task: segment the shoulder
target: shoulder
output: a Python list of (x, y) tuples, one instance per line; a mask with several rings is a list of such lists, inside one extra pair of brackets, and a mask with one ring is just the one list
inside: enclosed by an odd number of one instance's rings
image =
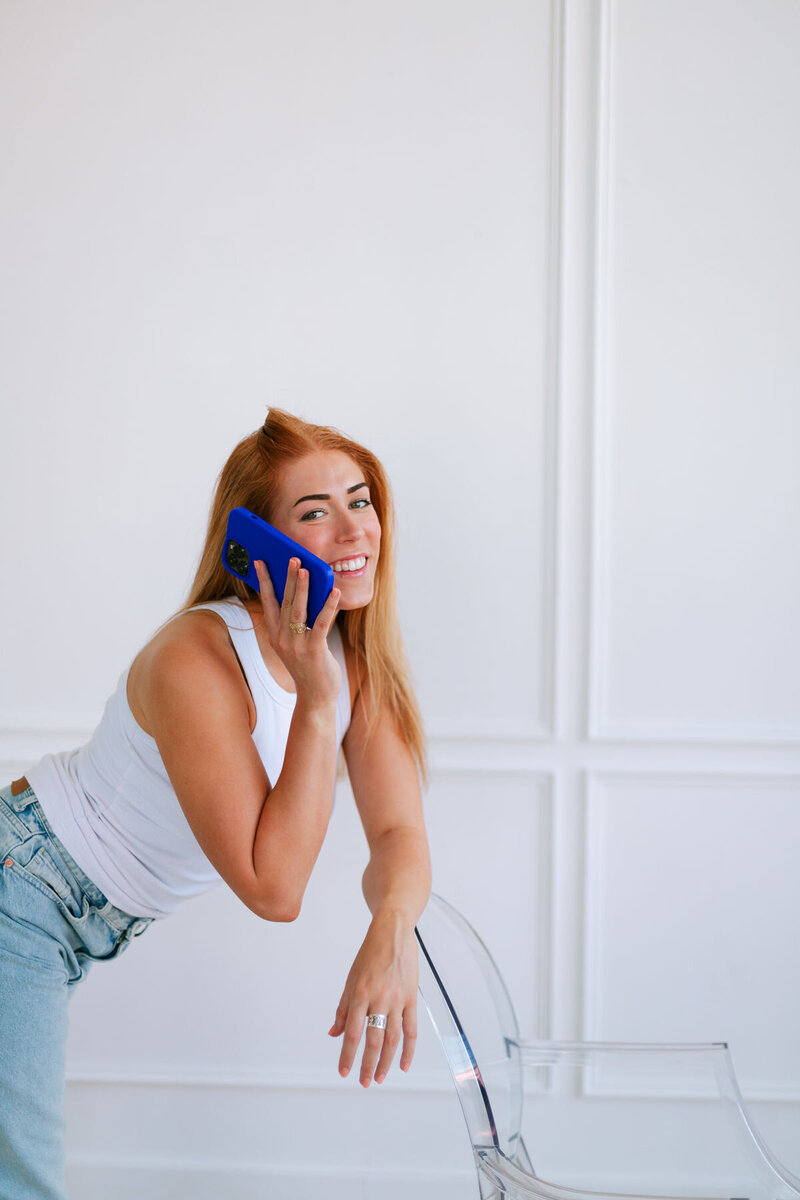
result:
[(136, 721), (149, 733), (155, 711), (166, 705), (184, 706), (195, 703), (198, 695), (204, 695), (207, 701), (220, 701), (236, 705), (241, 702), (247, 711), (250, 725), (252, 701), (224, 620), (211, 610), (193, 610), (181, 614), (159, 630), (134, 659), (128, 676), (128, 701)]
[(189, 668), (194, 664), (200, 667), (207, 666), (215, 661), (228, 661), (234, 653), (225, 621), (211, 610), (191, 610), (180, 614), (162, 627), (144, 647), (134, 662), (134, 666), (140, 665), (143, 670), (149, 673), (168, 667)]

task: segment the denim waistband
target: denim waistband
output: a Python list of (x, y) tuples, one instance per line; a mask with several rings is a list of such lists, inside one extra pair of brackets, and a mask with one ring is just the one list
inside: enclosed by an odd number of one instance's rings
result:
[[(23, 813), (32, 815), (40, 828), (84, 895), (109, 925), (121, 932), (130, 930), (136, 936), (152, 923), (152, 918), (141, 918), (125, 912), (112, 904), (101, 890), (86, 874), (56, 835), (32, 787), (28, 787), (13, 796), (10, 785), (0, 790), (0, 805), (5, 805), (19, 822)], [(27, 825), (27, 832), (32, 832)]]

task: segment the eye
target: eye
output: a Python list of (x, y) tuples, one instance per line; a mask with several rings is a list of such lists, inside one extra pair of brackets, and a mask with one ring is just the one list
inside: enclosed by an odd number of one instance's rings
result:
[(313, 510), (310, 510), (302, 515), (301, 520), (304, 521), (312, 521), (324, 514), (324, 509), (317, 509)]
[(371, 506), (371, 500), (364, 497), (360, 497), (351, 502), (350, 507), (358, 509)]

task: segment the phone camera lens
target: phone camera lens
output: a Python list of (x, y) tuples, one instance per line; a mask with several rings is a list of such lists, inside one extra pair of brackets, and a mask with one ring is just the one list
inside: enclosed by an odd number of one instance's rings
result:
[(250, 562), (249, 554), (244, 546), (234, 540), (229, 540), (226, 546), (225, 553), (225, 563), (232, 572), (244, 578), (248, 574)]

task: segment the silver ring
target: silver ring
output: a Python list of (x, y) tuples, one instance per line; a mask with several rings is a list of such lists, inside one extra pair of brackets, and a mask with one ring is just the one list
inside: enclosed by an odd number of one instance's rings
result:
[(308, 632), (310, 628), (305, 622), (289, 622), (289, 627), (292, 632), (297, 633), (301, 633)]
[(385, 1014), (373, 1013), (367, 1015), (367, 1026), (379, 1029), (385, 1029), (387, 1024), (387, 1017)]

